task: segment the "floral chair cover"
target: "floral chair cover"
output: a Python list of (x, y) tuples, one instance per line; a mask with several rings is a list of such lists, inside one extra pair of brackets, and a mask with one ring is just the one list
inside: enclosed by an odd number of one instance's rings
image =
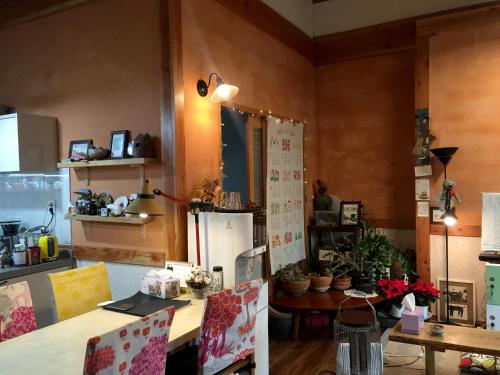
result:
[(4, 341), (32, 331), (36, 330), (37, 326), (36, 327), (35, 313), (31, 297), (29, 286), (27, 281), (0, 287), (0, 341)]
[(257, 279), (211, 295), (207, 297), (207, 304), (204, 316), (198, 352), (198, 361), (202, 374), (211, 375), (254, 353), (255, 349), (255, 330), (258, 296), (263, 283), (262, 279)]
[(89, 339), (87, 345), (83, 375), (112, 375), (119, 374), (142, 375), (165, 375), (165, 368), (169, 333), (175, 311), (175, 307), (169, 307), (113, 331)]

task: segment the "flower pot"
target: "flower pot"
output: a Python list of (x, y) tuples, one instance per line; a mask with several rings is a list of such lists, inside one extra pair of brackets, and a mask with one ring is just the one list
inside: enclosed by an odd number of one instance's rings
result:
[(394, 304), (391, 305), (390, 315), (396, 318), (400, 318), (402, 317), (403, 309), (404, 311), (404, 306), (398, 307)]
[(424, 320), (426, 320), (430, 319), (432, 315), (429, 311), (429, 306), (427, 305), (423, 306), (418, 306), (421, 307), (424, 312)]
[(281, 281), (281, 287), (285, 293), (285, 294), (293, 296), (299, 296), (305, 294), (310, 285), (310, 279), (308, 278), (307, 280), (292, 282)]
[(333, 277), (331, 276), (320, 276), (319, 274), (311, 273), (309, 274), (310, 282), (310, 286), (312, 290), (319, 292), (324, 292), (328, 290), (332, 281)]
[(351, 285), (351, 277), (347, 277), (339, 279), (335, 278), (333, 280), (333, 287), (338, 290), (344, 290), (348, 289)]
[(205, 298), (208, 294), (210, 289), (208, 285), (207, 287), (206, 287), (202, 289), (198, 289), (190, 288), (190, 291), (193, 296), (197, 299), (205, 299)]

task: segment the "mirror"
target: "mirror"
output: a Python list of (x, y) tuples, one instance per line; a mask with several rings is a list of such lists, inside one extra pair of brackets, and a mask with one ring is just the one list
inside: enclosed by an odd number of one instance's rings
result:
[(221, 183), (224, 192), (239, 192), (242, 204), (246, 207), (252, 207), (261, 208), (265, 206), (264, 176), (265, 144), (265, 138), (264, 121), (261, 117), (249, 116), (248, 113), (227, 107), (221, 105), (221, 115), (222, 157), (223, 165)]

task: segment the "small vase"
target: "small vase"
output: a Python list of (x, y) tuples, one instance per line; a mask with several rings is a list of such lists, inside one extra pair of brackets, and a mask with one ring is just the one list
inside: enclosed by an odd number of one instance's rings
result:
[(404, 309), (404, 306), (398, 307), (394, 304), (391, 305), (390, 315), (396, 318), (400, 318), (402, 317), (402, 313)]

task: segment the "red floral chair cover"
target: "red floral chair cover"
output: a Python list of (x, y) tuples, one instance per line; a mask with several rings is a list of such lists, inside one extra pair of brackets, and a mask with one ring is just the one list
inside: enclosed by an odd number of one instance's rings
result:
[(173, 306), (142, 318), (137, 321), (110, 332), (88, 339), (83, 375), (112, 375), (119, 374), (142, 375), (165, 375), (165, 368), (169, 333), (175, 311)]
[(258, 296), (263, 283), (262, 279), (257, 279), (211, 295), (207, 297), (207, 304), (204, 316), (198, 352), (198, 363), (203, 375), (213, 374), (254, 353), (255, 349), (255, 330)]
[(29, 286), (27, 281), (0, 287), (0, 341), (4, 341), (21, 335), (36, 330), (36, 324), (35, 313), (31, 297)]

